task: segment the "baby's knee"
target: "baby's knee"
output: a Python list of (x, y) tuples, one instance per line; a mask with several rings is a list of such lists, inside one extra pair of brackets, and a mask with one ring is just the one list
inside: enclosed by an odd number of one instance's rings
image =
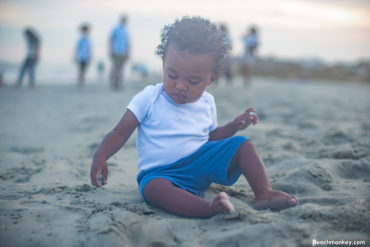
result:
[(246, 141), (240, 146), (239, 151), (248, 150), (255, 149), (255, 146), (253, 142), (251, 141), (253, 140), (248, 140)]
[(145, 186), (143, 190), (143, 194), (146, 200), (150, 201), (157, 195), (162, 192), (164, 187), (171, 186), (172, 184), (170, 181), (164, 178), (157, 178), (150, 180)]

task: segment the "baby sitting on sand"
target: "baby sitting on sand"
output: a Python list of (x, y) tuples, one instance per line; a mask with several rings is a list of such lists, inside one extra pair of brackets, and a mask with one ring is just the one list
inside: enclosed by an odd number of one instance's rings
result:
[[(211, 202), (198, 195), (207, 189), (212, 182), (224, 185), (233, 185), (242, 173), (255, 193), (255, 209), (282, 209), (297, 205), (298, 199), (283, 192), (272, 190), (264, 165), (251, 140), (243, 136), (234, 136), (238, 131), (259, 123), (255, 108), (250, 108), (230, 122), (222, 126), (217, 126), (216, 108), (213, 96), (205, 91), (206, 87), (212, 84), (222, 70), (225, 55), (229, 47), (223, 32), (207, 20), (197, 17), (184, 17), (172, 24), (164, 27), (157, 51), (163, 62), (163, 83), (148, 86), (131, 100), (123, 117), (114, 129), (107, 134), (95, 153), (91, 168), (91, 180), (93, 185), (99, 187), (107, 183), (107, 160), (124, 145), (136, 128), (138, 128), (137, 146), (138, 152), (138, 167), (141, 171), (137, 178), (139, 189), (144, 200), (169, 212), (188, 217), (210, 217), (216, 214), (230, 212), (235, 210), (226, 193), (221, 192)], [(102, 174), (102, 183), (98, 181)]]

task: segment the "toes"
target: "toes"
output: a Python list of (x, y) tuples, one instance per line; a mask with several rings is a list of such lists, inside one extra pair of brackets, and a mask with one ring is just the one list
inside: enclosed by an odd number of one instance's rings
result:
[(225, 192), (221, 192), (219, 193), (218, 193), (217, 197), (221, 199), (221, 200), (224, 199), (228, 200), (228, 196)]
[(212, 203), (212, 208), (218, 213), (226, 213), (235, 211), (233, 204), (229, 201), (229, 199), (228, 195), (224, 192), (220, 192), (214, 199)]
[(290, 206), (294, 206), (298, 204), (298, 202), (297, 198), (290, 198), (292, 199), (288, 200), (288, 203)]
[(228, 200), (226, 203), (226, 206), (227, 212), (234, 212), (235, 210), (235, 209), (232, 203)]
[(228, 200), (221, 200), (221, 207), (222, 207), (224, 212), (231, 212), (235, 211), (235, 209), (232, 203)]

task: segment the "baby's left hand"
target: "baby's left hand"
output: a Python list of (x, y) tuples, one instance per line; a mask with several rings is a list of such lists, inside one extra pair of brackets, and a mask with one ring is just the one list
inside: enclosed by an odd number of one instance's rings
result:
[(242, 130), (246, 128), (251, 124), (255, 125), (256, 124), (257, 124), (259, 120), (257, 115), (256, 114), (256, 109), (252, 108), (248, 108), (244, 113), (234, 119), (233, 124), (235, 130), (237, 131)]

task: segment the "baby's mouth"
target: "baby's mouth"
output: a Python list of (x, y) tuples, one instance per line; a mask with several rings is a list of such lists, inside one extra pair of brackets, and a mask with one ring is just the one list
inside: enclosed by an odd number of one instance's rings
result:
[(183, 95), (179, 93), (173, 93), (172, 95), (176, 100), (181, 102), (186, 101), (186, 96)]

